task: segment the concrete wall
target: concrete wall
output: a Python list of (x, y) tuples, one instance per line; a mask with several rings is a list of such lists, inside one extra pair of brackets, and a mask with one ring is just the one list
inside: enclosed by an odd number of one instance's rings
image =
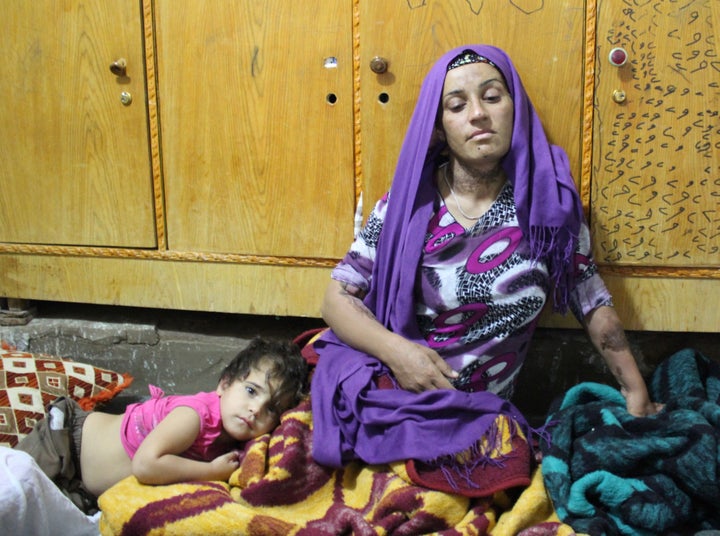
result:
[[(114, 401), (111, 410), (122, 409), (127, 402), (147, 397), (147, 384), (155, 384), (169, 393), (187, 393), (215, 388), (219, 374), (226, 363), (255, 335), (292, 338), (309, 329), (324, 326), (319, 319), (220, 314), (39, 302), (36, 317), (25, 326), (0, 326), (0, 338), (23, 350), (53, 354), (94, 364), (133, 375), (134, 383)], [(516, 404), (534, 421), (541, 419), (554, 398), (581, 381), (595, 381), (616, 384), (602, 361), (581, 330), (538, 329), (521, 376), (515, 400)], [(720, 334), (628, 332), (628, 336), (643, 373), (648, 375), (661, 360), (686, 347), (695, 348), (710, 357), (720, 360)]]

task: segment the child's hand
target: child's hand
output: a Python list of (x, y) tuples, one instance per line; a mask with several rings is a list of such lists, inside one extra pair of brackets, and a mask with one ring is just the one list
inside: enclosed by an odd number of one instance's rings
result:
[(235, 450), (219, 456), (210, 462), (211, 472), (210, 480), (218, 480), (227, 481), (232, 474), (240, 465), (240, 451)]

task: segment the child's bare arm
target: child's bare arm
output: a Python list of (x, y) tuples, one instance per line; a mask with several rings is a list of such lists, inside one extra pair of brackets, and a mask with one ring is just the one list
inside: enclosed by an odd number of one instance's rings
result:
[(210, 462), (192, 460), (181, 456), (194, 442), (200, 431), (200, 419), (197, 413), (189, 407), (178, 407), (171, 411), (142, 442), (132, 461), (132, 472), (141, 483), (153, 485), (202, 480), (227, 480), (234, 470), (239, 466), (238, 453), (231, 452), (221, 456)]

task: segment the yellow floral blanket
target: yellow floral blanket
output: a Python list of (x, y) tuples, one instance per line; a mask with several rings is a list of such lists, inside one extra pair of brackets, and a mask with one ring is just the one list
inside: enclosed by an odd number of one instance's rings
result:
[(121, 481), (101, 496), (98, 503), (102, 511), (100, 526), (102, 535), (223, 535), (236, 534), (265, 536), (280, 535), (335, 536), (339, 534), (374, 535), (409, 535), (432, 534), (460, 536), (467, 535), (522, 536), (562, 536), (575, 534), (571, 528), (559, 522), (545, 490), (539, 469), (535, 469), (530, 486), (523, 490), (513, 490), (478, 499), (432, 490), (413, 484), (406, 474), (404, 463), (379, 466), (370, 466), (355, 462), (341, 469), (327, 468), (314, 463), (311, 456), (312, 434), (312, 416), (309, 402), (304, 402), (294, 410), (285, 414), (280, 425), (273, 433), (258, 438), (247, 445), (242, 464), (227, 482), (199, 482), (160, 486), (142, 486), (133, 476)]

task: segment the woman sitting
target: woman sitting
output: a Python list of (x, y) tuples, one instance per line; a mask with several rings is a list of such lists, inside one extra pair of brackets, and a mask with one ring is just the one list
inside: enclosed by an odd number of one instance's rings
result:
[[(315, 442), (313, 454), (318, 462), (336, 467), (357, 458), (371, 464), (413, 459), (433, 463), (487, 445), (501, 415), (514, 422), (528, 435), (529, 429), (521, 413), (509, 402), (539, 317), (550, 293), (557, 311), (573, 311), (619, 383), (630, 413), (639, 417), (656, 413), (606, 288), (593, 261), (588, 228), (564, 150), (550, 144), (509, 56), (493, 46), (472, 45), (453, 49), (441, 57), (426, 76), (399, 157), (391, 191), (375, 205), (367, 223), (335, 270), (323, 303), (323, 317), (331, 329), (314, 345), (320, 357), (312, 385)], [(479, 466), (489, 460), (480, 456)]]

